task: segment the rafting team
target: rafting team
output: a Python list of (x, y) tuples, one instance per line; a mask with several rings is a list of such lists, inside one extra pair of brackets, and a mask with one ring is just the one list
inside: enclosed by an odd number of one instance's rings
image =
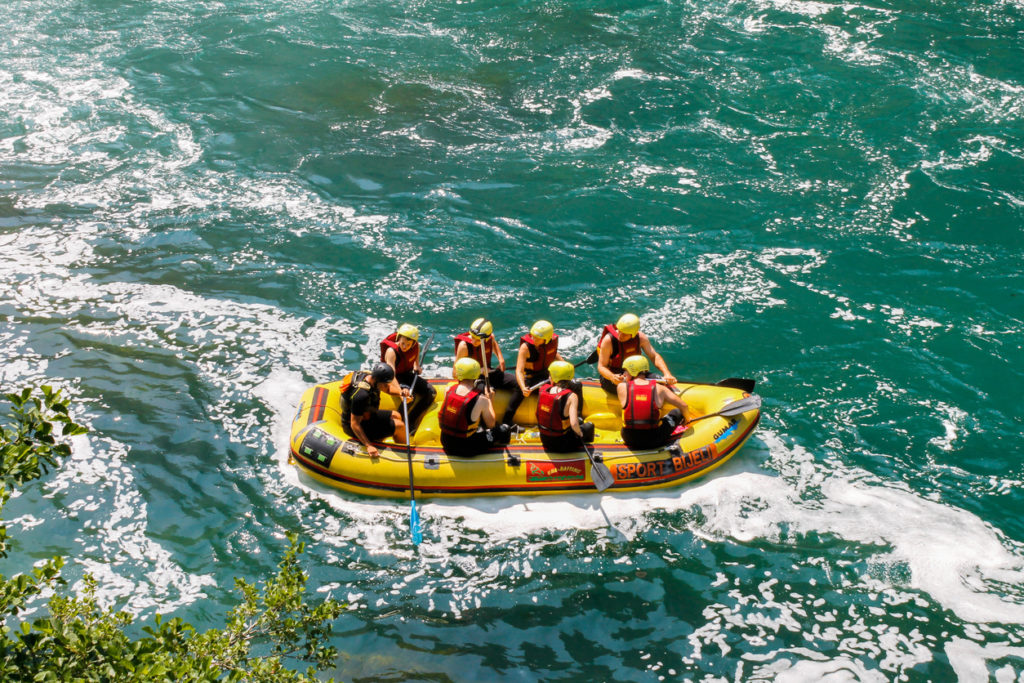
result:
[[(558, 353), (558, 336), (550, 322), (540, 319), (521, 337), (514, 372), (507, 371), (505, 360), (494, 337), (492, 323), (482, 317), (471, 324), (469, 330), (454, 337), (455, 360), (452, 373), (457, 382), (448, 388), (438, 415), (443, 450), (451, 456), (473, 456), (508, 443), (515, 427), (513, 419), (518, 407), (534, 390), (538, 390), (537, 422), (543, 447), (549, 452), (576, 452), (594, 440), (595, 425), (582, 421), (582, 384), (574, 379), (575, 369)], [(623, 411), (622, 440), (632, 450), (655, 449), (665, 444), (686, 420), (692, 419), (683, 400), (669, 388), (677, 381), (640, 327), (638, 316), (626, 313), (614, 324), (605, 325), (598, 340), (597, 365), (602, 388), (617, 395)], [(353, 372), (342, 383), (342, 427), (346, 434), (359, 440), (373, 457), (379, 454), (372, 442), (391, 437), (401, 444), (436, 398), (436, 390), (421, 377), (419, 328), (407, 323), (380, 342), (380, 359), (369, 372)], [(400, 412), (379, 409), (381, 390), (407, 403), (408, 430)], [(496, 418), (492, 399), (496, 390), (509, 390), (509, 404), (500, 422)], [(651, 361), (662, 374), (660, 381), (649, 377)], [(674, 407), (663, 417), (659, 414), (666, 403)]]

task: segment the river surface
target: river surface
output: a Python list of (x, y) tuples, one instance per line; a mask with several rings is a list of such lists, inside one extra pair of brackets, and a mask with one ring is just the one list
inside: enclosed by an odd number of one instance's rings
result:
[[(73, 456), (4, 510), (18, 545), (0, 568), (8, 576), (51, 554), (65, 555), (72, 584), (93, 572), (104, 600), (147, 618), (172, 611), (201, 627), (216, 625), (233, 602), (232, 577), (268, 577), (293, 532), (309, 542), (305, 563), (316, 595), (334, 595), (350, 606), (335, 625), (339, 659), (331, 674), (347, 681), (867, 681), (1018, 680), (1024, 671), (1024, 401), (1024, 5), (1018, 0), (801, 1), (381, 0), (8, 0), (0, 17), (0, 381), (5, 391), (45, 382), (64, 388), (91, 434), (75, 439)], [(726, 466), (691, 484), (657, 493), (421, 501), (425, 542), (410, 544), (407, 502), (359, 498), (314, 485), (288, 465), (288, 425), (303, 388), (368, 363), (380, 338), (405, 321), (436, 337), (427, 355), (428, 374), (448, 373), (452, 337), (480, 315), (490, 316), (507, 357), (534, 319), (552, 320), (572, 360), (589, 354), (601, 326), (634, 311), (676, 375), (689, 380), (756, 378), (765, 413), (755, 437)]]

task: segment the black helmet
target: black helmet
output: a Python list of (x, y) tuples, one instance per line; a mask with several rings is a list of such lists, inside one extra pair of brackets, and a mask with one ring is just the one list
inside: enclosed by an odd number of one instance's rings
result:
[(394, 369), (388, 363), (379, 362), (372, 367), (371, 376), (376, 383), (389, 383), (394, 379), (395, 375)]

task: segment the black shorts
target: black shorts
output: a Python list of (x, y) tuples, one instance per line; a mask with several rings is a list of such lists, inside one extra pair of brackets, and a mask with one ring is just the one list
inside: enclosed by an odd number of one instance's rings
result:
[[(373, 441), (379, 441), (394, 435), (396, 426), (392, 414), (391, 410), (378, 409), (369, 413), (369, 417), (361, 422), (360, 425), (368, 440)], [(348, 424), (343, 424), (343, 432), (352, 437), (356, 437)]]
[(541, 443), (546, 451), (556, 453), (565, 453), (581, 451), (584, 449), (584, 444), (593, 442), (595, 434), (595, 427), (592, 423), (584, 422), (581, 426), (581, 431), (584, 433), (582, 438), (570, 430), (565, 435), (554, 437), (541, 434)]
[[(492, 389), (497, 390), (507, 389), (508, 390), (515, 390), (518, 386), (514, 373), (498, 369), (494, 369), (487, 375), (487, 381)], [(486, 384), (482, 375), (474, 384), (474, 388), (478, 391), (482, 391), (486, 388)]]
[(682, 415), (679, 409), (674, 409), (662, 418), (658, 426), (652, 429), (633, 429), (624, 427), (621, 431), (621, 435), (626, 446), (632, 450), (651, 450), (659, 448), (667, 443), (675, 429), (682, 421)]
[(509, 441), (510, 434), (508, 428), (503, 425), (499, 425), (492, 429), (486, 429), (480, 430), (469, 436), (463, 438), (450, 436), (442, 433), (441, 438), (442, 446), (446, 454), (454, 456), (469, 457), (476, 456), (493, 448), (505, 446)]

